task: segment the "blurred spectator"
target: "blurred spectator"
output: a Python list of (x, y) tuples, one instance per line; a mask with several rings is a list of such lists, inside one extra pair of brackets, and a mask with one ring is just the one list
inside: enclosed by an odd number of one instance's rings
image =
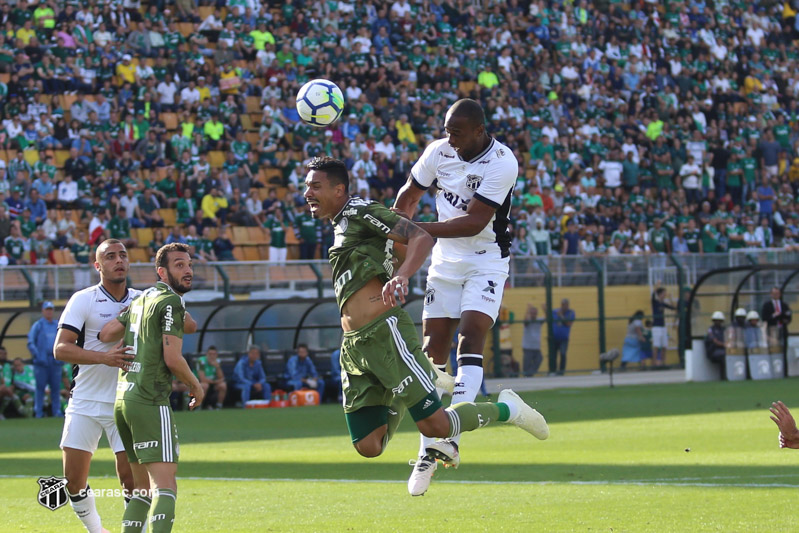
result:
[(655, 351), (655, 366), (662, 366), (664, 363), (665, 350), (668, 346), (669, 342), (665, 319), (665, 309), (676, 310), (676, 307), (666, 302), (667, 295), (665, 287), (658, 287), (651, 296), (652, 318), (653, 316), (652, 339), (653, 347)]
[(45, 388), (49, 386), (51, 410), (52, 416), (62, 416), (60, 400), (61, 377), (63, 364), (54, 358), (53, 349), (57, 328), (57, 322), (54, 317), (54, 304), (46, 300), (42, 305), (42, 317), (33, 324), (28, 335), (28, 348), (32, 356), (36, 385), (35, 405), (34, 409), (36, 418), (44, 417)]
[(320, 400), (324, 398), (325, 382), (318, 374), (314, 364), (309, 355), (309, 351), (307, 345), (303, 344), (299, 344), (296, 349), (296, 354), (291, 356), (287, 361), (285, 375), (287, 386), (292, 390), (309, 389), (316, 390), (319, 394)]
[(642, 363), (642, 346), (644, 342), (643, 325), (644, 312), (638, 309), (628, 321), (627, 329), (622, 352), (621, 368), (625, 370), (629, 363)]
[(265, 373), (262, 365), (260, 349), (256, 346), (250, 346), (247, 355), (243, 355), (236, 364), (234, 371), (234, 382), (235, 386), (241, 393), (241, 401), (244, 407), (250, 399), (256, 399), (271, 400), (271, 386), (267, 383)]
[[(543, 359), (541, 348), (541, 329), (546, 319), (538, 317), (538, 310), (535, 306), (528, 304), (526, 313), (524, 318), (522, 343), (523, 355), (523, 372), (526, 377), (533, 377), (538, 371)], [(546, 306), (543, 307), (544, 314), (546, 314)]]
[[(552, 311), (552, 318), (553, 324), (552, 329), (553, 333), (554, 349), (550, 354), (549, 361), (549, 376), (556, 375), (560, 376), (564, 375), (567, 362), (567, 354), (571, 328), (576, 317), (575, 311), (570, 308), (569, 300), (564, 298), (559, 308)], [(558, 363), (558, 354), (560, 354), (560, 359)]]
[[(227, 385), (224, 374), (218, 360), (218, 352), (215, 346), (209, 346), (205, 355), (198, 357), (195, 361), (195, 367), (197, 376), (203, 389), (205, 395), (207, 407), (211, 408), (212, 402), (216, 409), (222, 409), (227, 391)], [(212, 397), (211, 394), (215, 395), (215, 402)]]

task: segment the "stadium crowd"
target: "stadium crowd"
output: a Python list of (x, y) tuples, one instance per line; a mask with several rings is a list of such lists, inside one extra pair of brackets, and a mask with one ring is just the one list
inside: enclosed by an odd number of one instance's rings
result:
[[(584, 254), (713, 253), (738, 248), (797, 247), (799, 168), (799, 54), (793, 46), (798, 24), (791, 2), (689, 1), (470, 1), (466, 0), (282, 2), (169, 0), (55, 1), (0, 3), (0, 106), (2, 113), (0, 176), (0, 264), (56, 262), (52, 251), (69, 249), (71, 261), (87, 264), (92, 246), (107, 237), (125, 239), (140, 260), (149, 260), (161, 244), (177, 241), (193, 245), (198, 261), (242, 259), (234, 228), (261, 226), (270, 259), (325, 257), (333, 229), (311, 218), (301, 194), (305, 160), (324, 153), (345, 160), (353, 175), (353, 192), (390, 205), (426, 142), (443, 136), (444, 110), (459, 97), (477, 98), (485, 107), (490, 133), (515, 150), (520, 175), (510, 204), (516, 255)], [(331, 128), (319, 131), (299, 121), (293, 96), (304, 82), (316, 77), (331, 79), (343, 89), (347, 103), (344, 117)], [(435, 219), (434, 195), (427, 193), (418, 216), (422, 220)]]

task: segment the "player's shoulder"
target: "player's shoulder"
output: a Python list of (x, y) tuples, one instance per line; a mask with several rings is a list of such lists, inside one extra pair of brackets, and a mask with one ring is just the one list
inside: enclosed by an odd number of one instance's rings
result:
[(500, 166), (509, 165), (514, 168), (518, 168), (518, 162), (512, 150), (507, 146), (493, 138), (492, 141), (481, 156), (477, 158), (478, 163), (490, 164), (493, 166)]
[(444, 159), (457, 159), (457, 154), (449, 143), (447, 137), (430, 142), (424, 150), (423, 157), (430, 159), (434, 158), (437, 159), (443, 158)]
[(73, 294), (68, 301), (68, 305), (70, 304), (74, 305), (77, 303), (82, 303), (95, 301), (98, 297), (98, 293), (100, 292), (100, 284), (96, 285), (93, 285), (78, 291)]
[(353, 217), (362, 217), (370, 210), (375, 208), (371, 207), (377, 203), (366, 199), (364, 199), (358, 196), (352, 196), (342, 209), (341, 216), (350, 218)]

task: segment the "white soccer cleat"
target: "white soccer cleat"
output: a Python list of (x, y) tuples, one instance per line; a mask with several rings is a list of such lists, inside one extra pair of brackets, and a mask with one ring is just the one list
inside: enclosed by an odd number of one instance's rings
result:
[(524, 402), (520, 396), (510, 389), (501, 390), (497, 401), (500, 403), (513, 404), (517, 406), (518, 414), (515, 418), (508, 421), (513, 424), (528, 432), (540, 440), (544, 440), (548, 438), (550, 433), (545, 418), (536, 410)]
[(418, 461), (410, 461), (409, 464), (415, 466), (408, 481), (408, 490), (411, 496), (422, 496), (428, 489), (437, 466), (436, 460), (428, 456), (420, 457)]
[(432, 358), (428, 356), (428, 360), (429, 360), (434, 370), (436, 378), (435, 382), (435, 386), (444, 390), (449, 394), (452, 395), (454, 390), (455, 384), (455, 378), (451, 375), (438, 369), (434, 363)]
[(458, 447), (456, 443), (449, 439), (439, 439), (434, 442), (425, 449), (427, 455), (442, 462), (446, 468), (452, 467), (457, 469), (460, 463), (460, 459)]

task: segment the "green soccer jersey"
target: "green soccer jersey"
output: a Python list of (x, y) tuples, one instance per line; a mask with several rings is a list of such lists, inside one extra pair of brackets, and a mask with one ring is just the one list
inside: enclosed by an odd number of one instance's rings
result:
[(124, 337), (125, 344), (133, 347), (136, 354), (129, 371), (120, 371), (116, 399), (154, 405), (169, 405), (169, 397), (172, 385), (172, 375), (164, 360), (163, 347), (163, 335), (171, 335), (179, 338), (183, 337), (185, 306), (182, 298), (163, 282), (158, 282), (155, 287), (146, 290), (132, 302), (128, 309), (119, 316), (118, 320), (126, 327)]
[(276, 248), (286, 248), (286, 243), (285, 222), (279, 222), (276, 218), (271, 217), (264, 222), (263, 226), (270, 230), (270, 234), (271, 238), (270, 242), (270, 246)]
[(376, 277), (384, 284), (393, 274), (393, 242), (387, 236), (398, 222), (401, 217), (378, 203), (366, 201), (357, 197), (352, 197), (333, 220), (335, 240), (329, 251), (329, 259), (333, 269), (334, 289), (340, 309), (350, 297), (372, 279)]
[(302, 213), (295, 218), (295, 226), (298, 230), (300, 239), (301, 239), (306, 243), (317, 243), (318, 239), (318, 230), (320, 227), (319, 221), (311, 217), (310, 214)]
[(690, 252), (695, 253), (699, 253), (699, 246), (700, 234), (698, 230), (686, 230), (684, 233), (684, 237), (687, 245)]
[(652, 228), (649, 235), (650, 243), (652, 247), (656, 252), (663, 253), (667, 252), (668, 233), (664, 228), (658, 229)]
[(208, 362), (207, 356), (201, 356), (196, 359), (195, 364), (195, 374), (198, 375), (200, 370), (202, 370), (206, 378), (213, 380), (216, 379), (216, 367)]

